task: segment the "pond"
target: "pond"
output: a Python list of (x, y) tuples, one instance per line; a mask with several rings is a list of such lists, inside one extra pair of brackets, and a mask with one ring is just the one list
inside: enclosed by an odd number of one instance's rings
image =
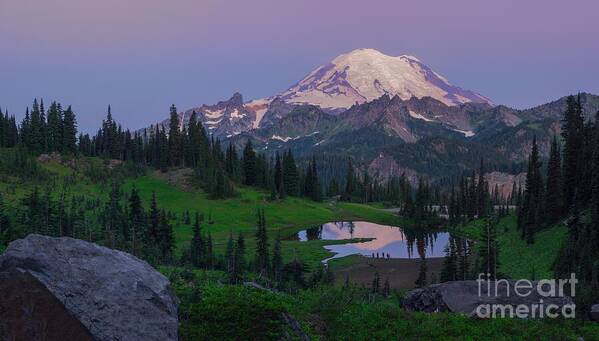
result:
[(367, 257), (384, 258), (428, 258), (445, 257), (444, 250), (449, 241), (449, 233), (445, 232), (430, 233), (390, 226), (360, 221), (332, 222), (319, 226), (300, 231), (294, 239), (304, 242), (308, 242), (312, 240), (333, 240), (366, 239), (370, 240), (352, 243), (325, 245), (324, 248), (336, 254), (322, 262), (325, 263), (329, 260), (350, 255), (362, 255)]

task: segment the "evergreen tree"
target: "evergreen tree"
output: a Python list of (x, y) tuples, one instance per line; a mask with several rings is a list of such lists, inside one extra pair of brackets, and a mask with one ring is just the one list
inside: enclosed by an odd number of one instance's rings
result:
[(105, 206), (102, 218), (105, 234), (105, 239), (108, 245), (114, 248), (118, 246), (122, 248), (123, 237), (121, 233), (125, 231), (124, 224), (126, 220), (120, 202), (121, 192), (117, 183), (113, 183), (109, 198)]
[(481, 273), (490, 274), (490, 279), (494, 280), (498, 278), (497, 276), (499, 248), (496, 238), (496, 229), (495, 225), (491, 220), (491, 218), (486, 218), (482, 230), (481, 241), (479, 244), (479, 256), (480, 260), (479, 264)]
[(256, 234), (256, 254), (254, 263), (257, 271), (262, 275), (266, 275), (269, 269), (268, 240), (266, 227), (266, 223), (264, 214), (264, 210), (260, 209), (258, 211), (258, 228)]
[(563, 165), (563, 204), (565, 213), (572, 205), (573, 199), (578, 187), (578, 182), (579, 166), (581, 147), (581, 138), (583, 135), (583, 120), (580, 102), (575, 99), (574, 96), (569, 96), (567, 100), (567, 107), (562, 124), (562, 136), (564, 141), (563, 158), (564, 156)]
[(143, 235), (146, 230), (146, 218), (141, 199), (137, 190), (134, 185), (131, 191), (129, 198), (129, 218), (130, 240), (130, 250), (134, 255), (138, 255), (141, 248), (144, 247), (143, 242)]
[(556, 136), (554, 136), (551, 145), (550, 155), (547, 168), (547, 177), (545, 201), (545, 209), (547, 221), (547, 224), (551, 225), (558, 222), (562, 215), (562, 208), (563, 206), (562, 201), (563, 191), (562, 187), (561, 158), (560, 148)]
[(242, 162), (243, 166), (244, 184), (251, 186), (255, 185), (257, 181), (256, 156), (255, 152), (253, 149), (252, 144), (250, 140), (248, 140), (245, 146), (243, 153), (243, 158)]
[(440, 276), (441, 282), (453, 281), (458, 279), (458, 258), (457, 247), (456, 242), (453, 237), (449, 237), (449, 241), (444, 250), (445, 254), (442, 270)]
[(278, 236), (273, 247), (271, 264), (272, 270), (272, 278), (276, 283), (281, 282), (282, 278), (283, 262), (281, 251), (281, 241), (279, 236)]
[(234, 271), (232, 275), (232, 279), (234, 283), (236, 283), (243, 279), (245, 268), (245, 242), (242, 234), (239, 233), (235, 247), (234, 252)]
[(355, 178), (353, 165), (351, 160), (349, 157), (348, 161), (346, 178), (345, 183), (345, 188), (343, 198), (346, 201), (351, 201), (353, 194), (355, 190), (355, 184), (354, 184), (356, 180)]
[(275, 190), (282, 199), (285, 195), (285, 193), (283, 181), (283, 170), (279, 153), (277, 151), (275, 158), (274, 180)]
[(293, 196), (297, 196), (299, 192), (299, 176), (296, 164), (292, 153), (289, 149), (283, 156), (283, 185), (284, 191), (286, 195)]
[(62, 116), (62, 120), (61, 125), (62, 130), (60, 135), (62, 139), (60, 145), (60, 149), (63, 153), (71, 155), (75, 154), (77, 150), (77, 126), (75, 114), (72, 110), (71, 106), (69, 106)]
[(182, 143), (180, 126), (179, 117), (177, 110), (174, 104), (173, 104), (170, 109), (169, 133), (168, 136), (168, 161), (170, 166), (179, 166), (182, 155)]
[(172, 225), (169, 222), (165, 211), (163, 209), (160, 216), (159, 235), (159, 246), (163, 263), (164, 262), (168, 262), (172, 257), (172, 253), (174, 246), (174, 237)]
[(150, 246), (157, 246), (159, 242), (160, 220), (161, 218), (159, 209), (158, 209), (155, 192), (153, 190), (151, 201), (149, 215), (149, 224), (147, 233), (145, 235), (145, 244)]
[(421, 258), (421, 259), (418, 278), (417, 279), (414, 284), (415, 284), (417, 288), (421, 288), (426, 286), (428, 282), (427, 279), (427, 270), (428, 272), (427, 266), (427, 262), (426, 258), (422, 257)]
[(200, 222), (199, 215), (196, 211), (195, 222), (193, 228), (193, 234), (192, 239), (190, 245), (190, 258), (191, 264), (195, 267), (200, 267), (204, 265), (205, 257), (205, 247), (203, 238), (201, 232), (201, 227)]
[(541, 223), (542, 216), (543, 198), (543, 179), (540, 171), (541, 165), (535, 136), (533, 138), (531, 155), (529, 159), (528, 171), (527, 173), (523, 207), (522, 206), (524, 223), (522, 224), (523, 228), (523, 238), (531, 245), (534, 241), (534, 235)]

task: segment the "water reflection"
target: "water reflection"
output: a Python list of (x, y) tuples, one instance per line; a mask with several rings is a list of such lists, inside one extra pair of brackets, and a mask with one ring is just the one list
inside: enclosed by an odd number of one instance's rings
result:
[(334, 222), (325, 224), (321, 226), (307, 229), (299, 232), (297, 237), (300, 241), (323, 240), (342, 240), (363, 238), (372, 240), (355, 243), (329, 245), (323, 246), (328, 250), (336, 254), (327, 260), (354, 254), (358, 254), (369, 257), (390, 258), (423, 258), (444, 257), (444, 249), (449, 241), (449, 233), (445, 232), (431, 233), (413, 229), (402, 229), (398, 227), (382, 225), (368, 222), (356, 221), (358, 222)]

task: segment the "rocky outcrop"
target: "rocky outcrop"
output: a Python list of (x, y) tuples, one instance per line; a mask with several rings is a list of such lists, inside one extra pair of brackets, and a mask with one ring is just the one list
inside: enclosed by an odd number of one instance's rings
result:
[(168, 280), (145, 262), (129, 254), (99, 246), (95, 244), (70, 238), (55, 238), (37, 235), (30, 235), (24, 239), (12, 242), (0, 259), (0, 314), (0, 329), (9, 339), (50, 340), (178, 340), (178, 299), (171, 290)]
[[(542, 303), (546, 307), (551, 304), (557, 305), (559, 312), (565, 305), (573, 305), (571, 297), (547, 297), (541, 294), (536, 288), (536, 282), (533, 282), (533, 288), (528, 295), (517, 294), (513, 287), (516, 281), (498, 280), (497, 292), (495, 289), (495, 282), (491, 282), (491, 291), (487, 290), (487, 282), (483, 282), (480, 287), (477, 281), (471, 281), (455, 281), (432, 285), (425, 288), (412, 290), (404, 297), (403, 306), (408, 310), (426, 312), (451, 312), (464, 314), (473, 317), (481, 317), (487, 313), (491, 313), (497, 307), (501, 307), (496, 312), (506, 311), (507, 314), (511, 308), (504, 308), (510, 306), (514, 309), (519, 306), (526, 305), (530, 311), (533, 306)], [(536, 315), (527, 317), (538, 317), (538, 309)], [(524, 294), (527, 290), (520, 290)]]

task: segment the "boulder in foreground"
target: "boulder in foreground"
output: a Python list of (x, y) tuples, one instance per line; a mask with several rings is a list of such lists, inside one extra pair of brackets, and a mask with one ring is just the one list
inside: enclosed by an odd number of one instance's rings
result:
[[(491, 314), (494, 310), (498, 316), (503, 310), (507, 317), (521, 317), (516, 315), (509, 315), (510, 310), (519, 307), (526, 306), (529, 311), (527, 317), (539, 317), (540, 309), (546, 310), (549, 305), (554, 305), (558, 307), (551, 310), (562, 313), (565, 307), (567, 314), (574, 307), (572, 298), (567, 296), (561, 297), (546, 297), (536, 289), (536, 282), (532, 282), (533, 286), (528, 295), (517, 294), (514, 287), (516, 281), (510, 280), (498, 280), (497, 292), (495, 293), (495, 282), (491, 282), (490, 295), (485, 282), (480, 287), (478, 281), (472, 280), (468, 281), (454, 281), (431, 285), (427, 287), (410, 291), (404, 299), (403, 304), (406, 310), (426, 312), (451, 312), (464, 314), (471, 317), (493, 317), (484, 315)], [(521, 294), (529, 290), (520, 290)], [(531, 312), (534, 308), (536, 316)]]
[(127, 253), (99, 246), (95, 244), (71, 238), (54, 238), (34, 234), (11, 243), (0, 259), (0, 314), (0, 334), (12, 339), (45, 340), (178, 340), (178, 322), (177, 313), (179, 301), (172, 291), (168, 280), (148, 264)]

